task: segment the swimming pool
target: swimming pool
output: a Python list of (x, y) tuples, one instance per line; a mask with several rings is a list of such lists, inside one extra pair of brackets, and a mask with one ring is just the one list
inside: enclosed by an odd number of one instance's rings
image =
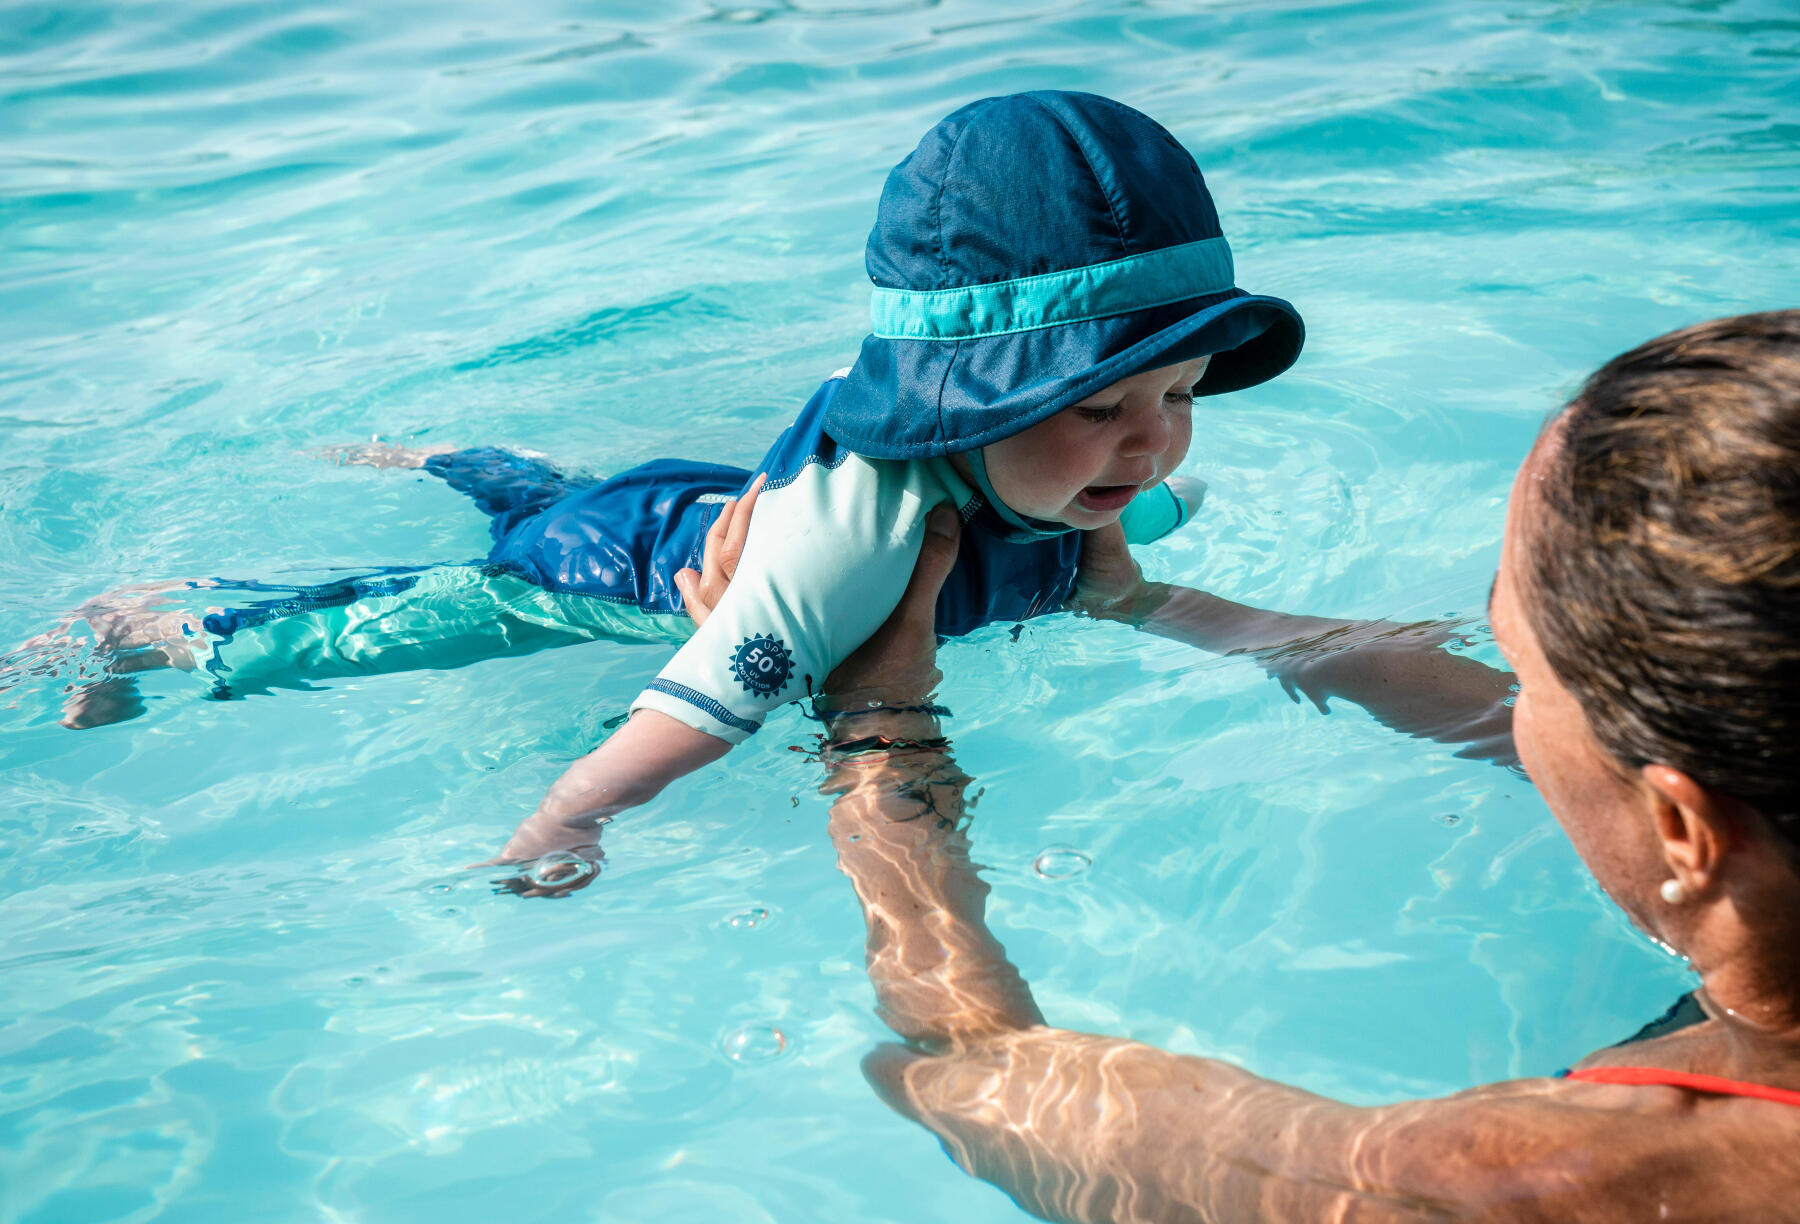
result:
[[(1155, 573), (1288, 610), (1402, 618), (1479, 615), (1494, 562), (1506, 486), (1543, 413), (1600, 359), (1674, 325), (1794, 301), (1800, 284), (1800, 22), (1779, 2), (1206, 4), (792, 3), (399, 4), (119, 4), (12, 6), (0, 19), (0, 542), (0, 631), (10, 645), (110, 585), (200, 573), (300, 581), (341, 568), (467, 559), (486, 551), (485, 523), (454, 492), (413, 474), (325, 466), (303, 452), (365, 437), (526, 446), (601, 472), (663, 455), (752, 462), (826, 372), (849, 361), (867, 318), (860, 252), (883, 173), (937, 117), (974, 96), (1046, 86), (1107, 92), (1148, 110), (1195, 150), (1222, 210), (1244, 281), (1301, 307), (1311, 343), (1293, 374), (1204, 409), (1187, 469), (1212, 485), (1200, 525), (1145, 553)], [(873, 1098), (856, 1063), (886, 1032), (872, 1014), (857, 903), (834, 869), (805, 721), (789, 713), (717, 767), (612, 826), (605, 878), (574, 900), (540, 905), (489, 896), (481, 860), (662, 662), (656, 646), (601, 643), (450, 672), (373, 678), (234, 703), (203, 702), (181, 676), (150, 678), (144, 719), (78, 735), (55, 726), (58, 686), (35, 678), (0, 697), (0, 1220), (1012, 1221), (1022, 1214)], [(972, 836), (993, 882), (992, 923), (1053, 1021), (1229, 1058), (1316, 1090), (1371, 1102), (1552, 1070), (1660, 1012), (1689, 978), (1624, 926), (1518, 776), (1388, 732), (1351, 707), (1320, 718), (1250, 669), (1107, 625), (1054, 618), (961, 641), (943, 655), (959, 762), (985, 786)]]

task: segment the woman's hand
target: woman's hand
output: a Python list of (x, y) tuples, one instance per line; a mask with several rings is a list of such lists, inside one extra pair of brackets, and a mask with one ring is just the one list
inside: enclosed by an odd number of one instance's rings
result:
[[(877, 702), (910, 702), (930, 694), (942, 677), (935, 666), (935, 605), (940, 588), (957, 559), (961, 524), (955, 509), (947, 503), (934, 508), (927, 517), (920, 553), (906, 592), (883, 626), (827, 678), (825, 692), (841, 700), (846, 695)], [(676, 578), (690, 616), (702, 624), (726, 590), (740, 558), (760, 480), (739, 504), (728, 503), (706, 538), (701, 571), (685, 570)]]
[(739, 563), (756, 501), (766, 480), (766, 475), (759, 475), (741, 499), (731, 499), (725, 502), (717, 518), (706, 534), (701, 569), (684, 568), (675, 574), (674, 581), (683, 598), (684, 607), (697, 626), (705, 622), (728, 586)]
[(945, 502), (929, 512), (918, 559), (904, 596), (883, 625), (827, 678), (825, 690), (841, 708), (846, 696), (888, 704), (922, 700), (934, 691), (942, 677), (935, 665), (935, 611), (938, 595), (958, 556), (961, 521), (954, 507)]

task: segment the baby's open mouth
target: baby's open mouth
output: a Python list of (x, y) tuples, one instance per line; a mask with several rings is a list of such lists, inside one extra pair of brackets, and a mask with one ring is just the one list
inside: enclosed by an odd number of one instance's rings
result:
[(1077, 495), (1076, 502), (1085, 509), (1096, 512), (1103, 512), (1121, 509), (1128, 504), (1140, 490), (1140, 485), (1131, 484), (1127, 485), (1096, 485), (1085, 488)]

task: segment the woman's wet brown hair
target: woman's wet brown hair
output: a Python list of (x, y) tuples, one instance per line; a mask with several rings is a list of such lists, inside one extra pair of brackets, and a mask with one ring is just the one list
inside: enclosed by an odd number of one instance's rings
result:
[(1657, 338), (1613, 360), (1593, 375), (1556, 422), (1542, 454), (1541, 507), (1522, 553), (1529, 621), (1553, 670), (1578, 699), (1602, 746), (1625, 768), (1663, 763), (1764, 813), (1800, 863), (1800, 515), (1800, 309), (1714, 320)]

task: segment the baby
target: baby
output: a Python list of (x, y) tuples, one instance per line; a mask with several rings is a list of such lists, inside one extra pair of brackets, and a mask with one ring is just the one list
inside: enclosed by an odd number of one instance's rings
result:
[[(826, 676), (884, 621), (904, 592), (931, 508), (948, 501), (963, 518), (959, 560), (938, 602), (938, 633), (953, 636), (1058, 610), (1073, 589), (1084, 532), (1122, 519), (1131, 542), (1148, 542), (1180, 526), (1191, 509), (1165, 480), (1187, 454), (1193, 398), (1246, 388), (1283, 372), (1299, 355), (1304, 327), (1289, 303), (1236, 289), (1231, 255), (1198, 167), (1168, 132), (1135, 109), (1091, 94), (1043, 91), (976, 101), (942, 120), (888, 176), (866, 252), (874, 324), (855, 364), (825, 381), (754, 471), (664, 459), (591, 484), (572, 481), (540, 461), (490, 449), (439, 453), (368, 451), (358, 461), (421, 466), (470, 496), (491, 516), (494, 545), (486, 564), (391, 571), (316, 587), (275, 588), (276, 597), (187, 619), (163, 616), (156, 631), (95, 628), (114, 650), (138, 649), (117, 671), (165, 663), (195, 666), (219, 698), (324, 676), (446, 666), (600, 637), (683, 642), (613, 736), (571, 766), (506, 844), (496, 862), (525, 863), (556, 853), (570, 887), (586, 882), (600, 825), (752, 735), (776, 706), (817, 693)], [(761, 490), (744, 564), (702, 627), (680, 614), (707, 533), (731, 499)]]

